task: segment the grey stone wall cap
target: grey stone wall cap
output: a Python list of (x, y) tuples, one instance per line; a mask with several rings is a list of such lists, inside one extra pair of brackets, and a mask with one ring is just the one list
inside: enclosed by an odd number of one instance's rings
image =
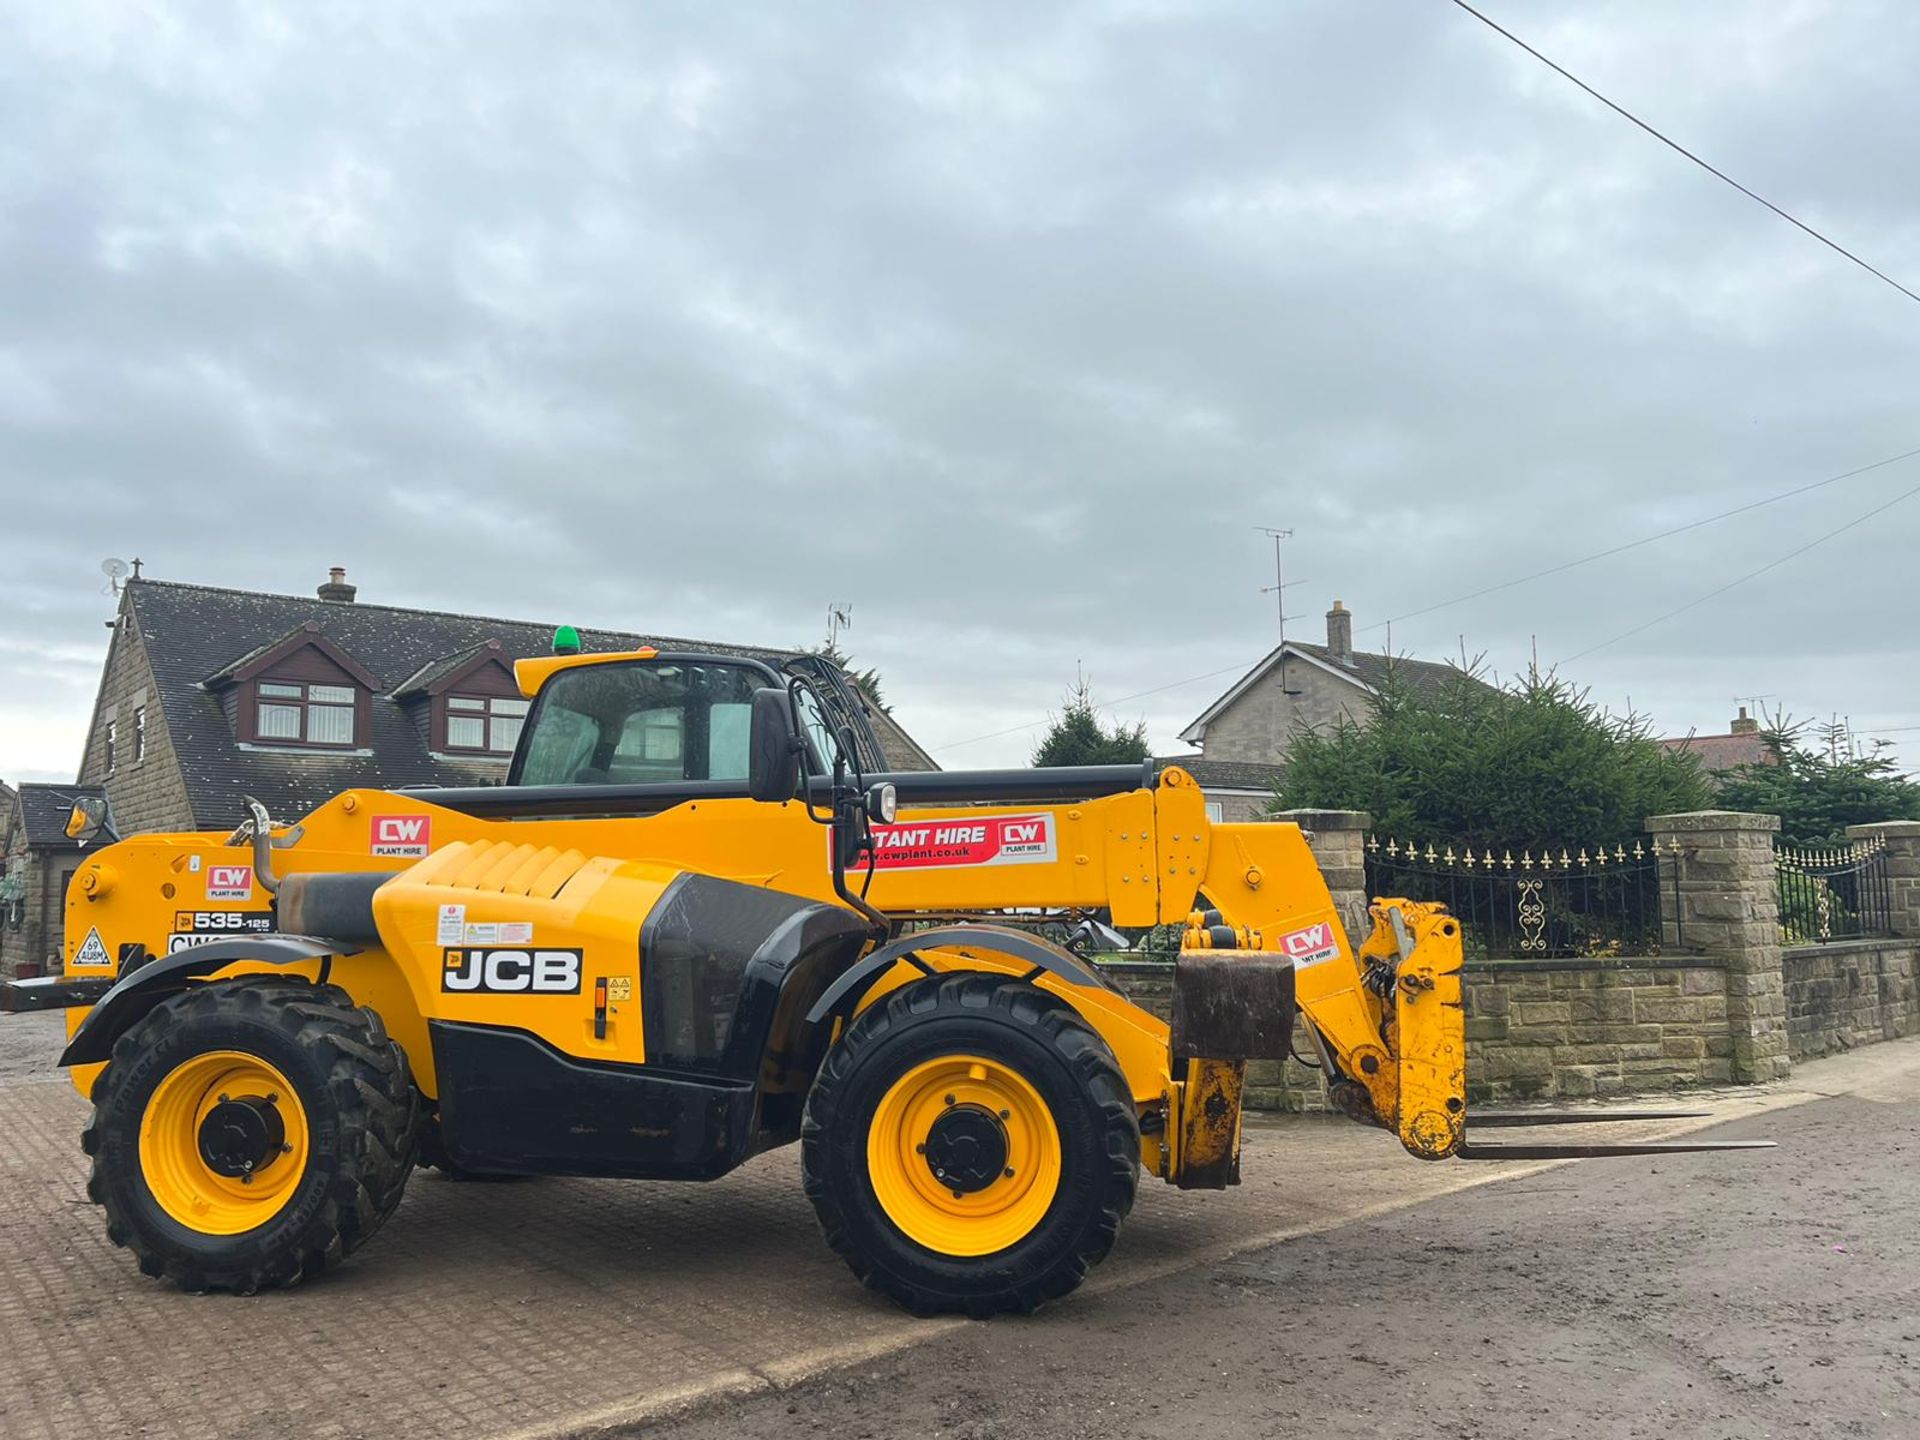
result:
[(1871, 937), (1851, 940), (1835, 940), (1782, 947), (1783, 958), (1803, 961), (1824, 955), (1873, 953), (1897, 956), (1912, 953), (1916, 948), (1916, 940), (1904, 937)]
[(1920, 820), (1894, 820), (1847, 826), (1845, 833), (1851, 840), (1874, 837), (1920, 837)]
[(1365, 830), (1371, 828), (1372, 818), (1369, 812), (1342, 810), (1296, 809), (1277, 812), (1274, 818), (1294, 823), (1305, 829), (1326, 831)]
[(1644, 824), (1647, 831), (1672, 832), (1737, 831), (1776, 832), (1782, 827), (1780, 817), (1766, 814), (1712, 810), (1706, 810), (1649, 817)]

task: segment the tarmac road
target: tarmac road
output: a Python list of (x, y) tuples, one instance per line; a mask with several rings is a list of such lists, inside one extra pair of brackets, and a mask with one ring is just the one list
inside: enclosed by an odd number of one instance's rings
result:
[(1421, 1165), (1380, 1133), (1341, 1122), (1290, 1121), (1249, 1130), (1244, 1185), (1214, 1196), (1146, 1185), (1113, 1253), (1080, 1291), (1030, 1319), (916, 1321), (859, 1288), (819, 1239), (789, 1148), (709, 1186), (558, 1180), (479, 1186), (418, 1174), (390, 1225), (337, 1273), (295, 1290), (251, 1297), (185, 1295), (139, 1276), (84, 1196), (83, 1102), (50, 1067), (62, 1036), (55, 1016), (0, 1017), (0, 1434), (8, 1440), (252, 1440), (263, 1437), (525, 1440), (621, 1433), (669, 1437), (842, 1436), (1413, 1435), (1450, 1437), (1920, 1435), (1911, 1353), (1920, 1353), (1913, 1191), (1920, 1039), (1801, 1067), (1789, 1084), (1702, 1097), (1741, 1134), (1778, 1134), (1782, 1152), (1659, 1161)]
[(1920, 1436), (1920, 1084), (1911, 1070), (1857, 1094), (1805, 1104), (1709, 1132), (1727, 1138), (1777, 1138), (1782, 1148), (1750, 1154), (1585, 1162), (1455, 1194), (1136, 1287), (1097, 1294), (1022, 1322), (978, 1325), (801, 1387), (621, 1432), (654, 1440), (746, 1440), (775, 1436), (939, 1436), (962, 1440), (1113, 1440), (1117, 1437), (1444, 1437), (1448, 1440), (1678, 1440)]

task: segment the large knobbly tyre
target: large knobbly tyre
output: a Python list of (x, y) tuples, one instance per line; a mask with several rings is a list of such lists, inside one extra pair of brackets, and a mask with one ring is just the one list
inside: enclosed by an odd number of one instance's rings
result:
[(1103, 1040), (1065, 1002), (1031, 985), (996, 975), (966, 972), (908, 984), (858, 1016), (823, 1064), (807, 1103), (802, 1132), (804, 1184), (828, 1241), (864, 1283), (919, 1314), (1026, 1312), (1073, 1289), (1108, 1251), (1137, 1191), (1140, 1150), (1137, 1113), (1123, 1075)]
[(276, 977), (251, 977), (194, 986), (162, 1003), (119, 1039), (93, 1093), (94, 1112), (82, 1142), (92, 1161), (87, 1194), (107, 1211), (109, 1238), (134, 1252), (142, 1272), (190, 1291), (249, 1292), (294, 1284), (335, 1265), (373, 1235), (398, 1204), (413, 1166), (419, 1130), (418, 1105), (404, 1054), (372, 1010), (358, 1007), (341, 988)]

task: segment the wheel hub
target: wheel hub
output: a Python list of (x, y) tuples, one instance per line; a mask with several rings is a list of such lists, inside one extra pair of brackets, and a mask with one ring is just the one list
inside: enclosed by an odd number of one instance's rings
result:
[(1006, 1172), (1008, 1149), (1007, 1132), (998, 1115), (980, 1105), (962, 1104), (949, 1107), (934, 1120), (924, 1146), (924, 1157), (937, 1182), (962, 1196), (985, 1190)]
[(285, 1141), (285, 1125), (273, 1098), (250, 1096), (234, 1098), (223, 1096), (202, 1121), (198, 1134), (198, 1146), (201, 1158), (212, 1172), (230, 1178), (251, 1177), (281, 1155)]

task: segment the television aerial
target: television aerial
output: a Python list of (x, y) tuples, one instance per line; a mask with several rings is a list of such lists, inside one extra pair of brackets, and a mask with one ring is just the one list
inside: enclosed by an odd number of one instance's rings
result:
[(827, 649), (837, 651), (837, 643), (840, 632), (852, 626), (852, 603), (831, 602), (828, 608), (828, 630)]

